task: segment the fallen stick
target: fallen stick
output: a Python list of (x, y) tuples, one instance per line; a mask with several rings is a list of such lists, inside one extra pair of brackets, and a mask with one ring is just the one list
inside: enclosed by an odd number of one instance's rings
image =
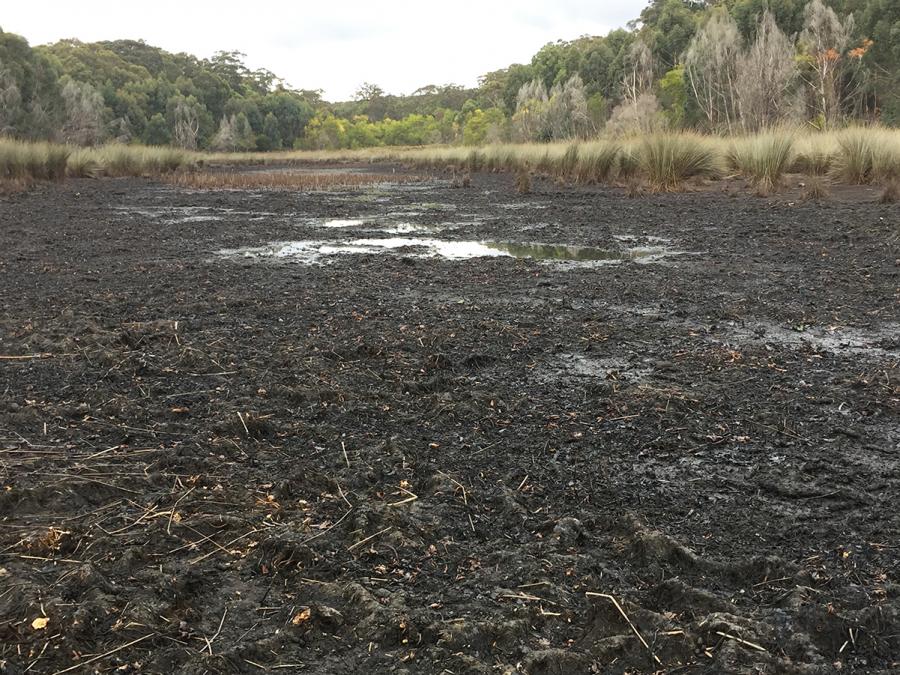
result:
[(351, 551), (360, 546), (385, 533), (393, 529), (393, 526), (390, 526), (364, 539), (349, 547), (348, 547), (347, 551)]
[(247, 425), (244, 419), (244, 418), (240, 412), (236, 412), (237, 415), (245, 432), (248, 437), (251, 435)]
[(223, 550), (227, 550), (227, 547), (261, 530), (253, 529), (252, 530), (235, 538), (223, 545), (213, 542), (218, 548), (211, 551), (204, 555), (189, 561), (189, 565), (194, 565), (206, 559), (219, 552), (219, 549)]
[(402, 500), (396, 502), (388, 503), (387, 506), (394, 507), (409, 503), (418, 500), (419, 496), (408, 490), (401, 487), (399, 487), (399, 490), (411, 496)]
[(62, 670), (56, 672), (54, 675), (59, 675), (79, 669), (88, 664), (96, 662), (143, 641), (155, 636), (157, 634), (151, 633), (114, 649), (94, 657)]
[(740, 638), (720, 631), (716, 631), (716, 634), (722, 637), (733, 640), (739, 643), (761, 652), (768, 652), (765, 648), (759, 645)]
[(636, 627), (632, 622), (619, 603), (612, 595), (592, 592), (587, 592), (586, 597), (601, 597), (610, 600), (638, 638), (651, 655), (654, 660), (660, 665), (663, 664), (655, 654)]
[(213, 656), (212, 643), (218, 638), (221, 633), (224, 623), (226, 617), (228, 612), (228, 607), (226, 605), (221, 619), (216, 632), (211, 638), (205, 638), (208, 648), (210, 656)]
[(53, 354), (49, 353), (38, 353), (40, 354), (24, 355), (0, 355), (0, 360), (8, 361), (31, 360), (47, 359), (53, 357)]
[(170, 512), (166, 530), (167, 534), (171, 534), (171, 527), (177, 508), (181, 501), (189, 495), (194, 491), (195, 487), (191, 487), (190, 489), (179, 497), (173, 505)]
[(471, 529), (475, 534), (476, 530), (471, 514), (468, 503), (466, 489), (464, 485), (445, 472), (438, 470), (439, 474), (444, 476), (457, 486), (458, 488), (462, 490), (463, 503), (466, 508), (467, 515)]

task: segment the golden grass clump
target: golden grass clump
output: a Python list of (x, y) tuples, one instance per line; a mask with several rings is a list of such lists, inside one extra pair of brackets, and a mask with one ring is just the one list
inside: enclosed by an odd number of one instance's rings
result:
[(700, 135), (689, 133), (675, 134), (667, 133), (648, 136), (641, 141), (637, 149), (638, 162), (654, 191), (676, 191), (685, 180), (694, 177), (714, 178), (722, 174), (722, 158), (715, 145)]
[(556, 172), (560, 177), (567, 178), (574, 178), (579, 161), (579, 145), (576, 143), (567, 147), (560, 160)]
[(258, 189), (316, 191), (366, 187), (374, 185), (422, 182), (429, 179), (423, 176), (404, 174), (355, 173), (299, 173), (260, 171), (244, 173), (240, 172), (218, 171), (220, 172), (189, 172), (168, 174), (165, 180), (177, 186), (195, 189), (206, 189), (237, 190)]
[(886, 184), (882, 193), (879, 198), (879, 203), (884, 204), (893, 204), (900, 201), (900, 181), (893, 179)]
[(841, 133), (837, 140), (839, 147), (833, 166), (834, 173), (841, 181), (853, 184), (865, 184), (872, 180), (875, 161), (876, 146), (874, 138), (863, 129), (848, 129)]
[(827, 180), (824, 176), (815, 175), (809, 177), (801, 193), (801, 199), (805, 201), (817, 201), (825, 199), (830, 196), (830, 192)]
[(837, 133), (836, 140), (838, 148), (833, 161), (833, 175), (842, 182), (853, 184), (866, 184), (874, 182), (887, 181), (900, 177), (900, 134), (895, 130), (875, 128), (852, 127)]
[(195, 160), (190, 153), (176, 148), (133, 146), (118, 144), (109, 144), (89, 151), (88, 159), (93, 159), (100, 171), (109, 176), (123, 177), (164, 174), (192, 166)]
[(609, 182), (615, 175), (617, 168), (617, 162), (622, 149), (618, 143), (612, 142), (594, 142), (583, 147), (579, 155), (574, 177), (577, 182), (585, 184), (590, 183), (600, 183)]
[(515, 184), (516, 192), (523, 195), (531, 193), (531, 181), (529, 171), (525, 168), (521, 168), (516, 175)]
[(69, 147), (48, 143), (32, 143), (0, 138), (0, 179), (23, 182), (35, 180), (58, 180), (65, 177), (66, 165), (70, 152)]
[(749, 179), (759, 195), (766, 196), (779, 187), (783, 174), (791, 167), (794, 156), (794, 140), (791, 134), (781, 132), (770, 132), (736, 139), (732, 142), (727, 158), (731, 166)]

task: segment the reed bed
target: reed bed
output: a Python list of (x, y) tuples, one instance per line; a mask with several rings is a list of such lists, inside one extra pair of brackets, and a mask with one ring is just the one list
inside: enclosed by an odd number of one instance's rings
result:
[(219, 171), (215, 172), (187, 172), (171, 174), (164, 179), (180, 187), (195, 189), (274, 190), (321, 191), (358, 188), (382, 184), (416, 183), (428, 180), (425, 176), (402, 174), (364, 173), (299, 173), (259, 171), (247, 173)]

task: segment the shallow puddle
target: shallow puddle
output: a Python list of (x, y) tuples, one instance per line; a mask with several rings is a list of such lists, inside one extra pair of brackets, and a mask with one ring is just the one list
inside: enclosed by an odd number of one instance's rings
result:
[(590, 247), (551, 244), (495, 242), (485, 242), (486, 247), (517, 258), (530, 258), (540, 260), (595, 261), (593, 262), (636, 260), (661, 256), (671, 252), (662, 247), (637, 247), (620, 250), (605, 249)]
[(366, 221), (358, 219), (331, 219), (316, 223), (318, 226), (326, 228), (343, 228), (359, 226), (363, 225)]
[[(386, 238), (361, 238), (344, 241), (318, 241), (314, 240), (274, 243), (269, 246), (222, 250), (218, 254), (229, 257), (296, 259), (300, 261), (313, 262), (323, 257), (344, 254), (392, 254), (412, 257), (438, 257), (453, 260), (487, 257), (501, 257), (524, 258), (537, 260), (605, 263), (627, 261), (650, 261), (677, 253), (665, 247), (636, 247), (619, 250), (552, 244), (481, 241), (457, 241), (432, 238), (390, 237)], [(397, 233), (414, 232), (415, 225), (405, 229), (398, 226)]]

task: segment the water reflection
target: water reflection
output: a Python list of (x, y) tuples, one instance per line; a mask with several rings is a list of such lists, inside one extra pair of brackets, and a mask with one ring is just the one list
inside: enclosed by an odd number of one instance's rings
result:
[(326, 256), (345, 254), (391, 254), (412, 257), (437, 257), (454, 260), (482, 257), (508, 257), (541, 260), (592, 262), (599, 263), (625, 261), (654, 260), (676, 252), (662, 246), (635, 247), (620, 249), (612, 249), (556, 244), (480, 241), (461, 241), (421, 237), (388, 237), (384, 238), (360, 238), (341, 241), (323, 241), (311, 240), (274, 243), (268, 246), (219, 251), (221, 255), (232, 257), (259, 258), (288, 258), (311, 262)]

